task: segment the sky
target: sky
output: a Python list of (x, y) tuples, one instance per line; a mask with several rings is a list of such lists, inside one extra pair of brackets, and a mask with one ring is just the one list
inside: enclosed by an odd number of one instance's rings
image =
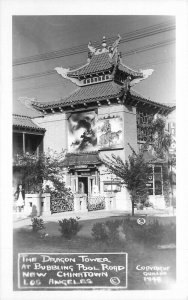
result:
[[(52, 71), (57, 67), (63, 67), (67, 68), (73, 66), (87, 63), (87, 45), (90, 40), (93, 44), (97, 41), (101, 42), (104, 35), (107, 39), (111, 38), (115, 40), (118, 34), (126, 38), (131, 33), (134, 38), (130, 40), (123, 39), (119, 46), (119, 50), (122, 54), (122, 60), (124, 64), (136, 70), (141, 69), (154, 69), (153, 74), (147, 79), (132, 87), (143, 96), (157, 102), (169, 104), (175, 103), (175, 54), (175, 29), (165, 31), (161, 30), (156, 34), (152, 34), (143, 37), (143, 33), (153, 28), (152, 26), (157, 25), (160, 30), (167, 23), (175, 25), (175, 17), (171, 16), (153, 15), (112, 15), (68, 16), (64, 15), (52, 16), (13, 16), (13, 49), (12, 53), (13, 59), (13, 94), (14, 98), (25, 97), (34, 98), (42, 102), (57, 100), (64, 98), (77, 89), (77, 86), (64, 79), (57, 73)], [(31, 56), (42, 54), (67, 49), (68, 55), (51, 59), (28, 63)], [(70, 48), (79, 46), (82, 45), (83, 53), (70, 54)], [(144, 51), (138, 51), (138, 49), (149, 46), (149, 48)], [(142, 36), (138, 38), (138, 30), (142, 30)], [(150, 45), (160, 45), (157, 47), (150, 47)], [(39, 73), (45, 73), (41, 76), (35, 74)], [(27, 63), (23, 64), (25, 58)]]

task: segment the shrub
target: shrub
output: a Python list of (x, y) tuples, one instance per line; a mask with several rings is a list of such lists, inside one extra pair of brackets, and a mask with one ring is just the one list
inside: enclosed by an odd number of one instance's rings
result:
[(146, 245), (154, 246), (160, 244), (164, 235), (164, 233), (165, 229), (163, 225), (159, 224), (160, 223), (156, 220), (147, 224), (141, 225), (137, 224), (136, 220), (132, 219), (125, 219), (123, 223), (123, 231), (126, 237), (127, 241), (129, 240), (133, 240), (137, 242), (143, 243)]
[(146, 230), (145, 235), (142, 237), (145, 239), (143, 239), (146, 244), (153, 245), (157, 245), (161, 243), (164, 233), (164, 226), (161, 224), (156, 220), (153, 222), (151, 222), (145, 226)]
[(68, 239), (70, 239), (78, 233), (81, 228), (81, 227), (77, 220), (73, 218), (71, 218), (67, 219), (59, 220), (59, 227), (60, 225), (59, 231), (61, 232), (62, 236)]
[(117, 241), (119, 238), (119, 229), (121, 222), (120, 220), (117, 220), (113, 221), (108, 221), (104, 223), (97, 223), (93, 225), (92, 232), (92, 236), (93, 236), (95, 240), (106, 241), (110, 242)]
[(144, 206), (142, 203), (138, 203), (137, 206), (138, 211), (139, 210), (143, 210)]
[(115, 221), (107, 221), (105, 224), (107, 228), (108, 238), (108, 240), (112, 242), (115, 241), (119, 240), (119, 229), (122, 222), (123, 221), (117, 220), (113, 220)]
[(128, 241), (132, 241), (134, 238), (133, 233), (134, 235), (134, 228), (136, 224), (137, 226), (136, 221), (135, 219), (132, 219), (128, 216), (124, 221), (123, 219), (122, 226), (122, 230), (125, 236), (127, 242)]
[(32, 228), (34, 232), (39, 232), (37, 231), (41, 230), (45, 229), (44, 222), (42, 218), (35, 217), (31, 219), (32, 223)]
[(144, 207), (148, 207), (146, 208), (150, 207), (153, 208), (153, 203), (148, 200), (144, 203)]
[(92, 228), (92, 235), (95, 240), (100, 241), (106, 241), (108, 238), (108, 234), (107, 229), (104, 223), (95, 223)]
[(164, 225), (164, 232), (161, 243), (164, 244), (173, 244), (171, 243), (175, 244), (176, 242), (176, 224), (172, 223)]

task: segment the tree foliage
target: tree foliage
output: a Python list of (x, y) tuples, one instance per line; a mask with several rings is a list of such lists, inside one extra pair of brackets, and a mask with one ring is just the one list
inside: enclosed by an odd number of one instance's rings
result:
[(169, 148), (171, 144), (171, 136), (165, 128), (166, 126), (164, 118), (159, 116), (150, 118), (150, 122), (147, 126), (148, 137), (146, 141), (143, 145), (139, 153), (136, 153), (133, 148), (129, 145), (131, 147), (132, 153), (125, 162), (118, 156), (113, 155), (110, 157), (102, 158), (102, 160), (108, 169), (114, 174), (121, 179), (126, 186), (130, 194), (131, 199), (132, 203), (132, 214), (134, 214), (134, 207), (135, 203), (143, 203), (147, 200), (148, 194), (148, 190), (147, 186), (149, 170), (148, 164), (144, 161), (144, 152), (152, 149), (153, 154), (156, 158), (165, 159), (167, 163), (163, 165), (163, 183), (164, 193), (167, 199), (168, 198), (172, 175), (169, 171), (169, 163), (173, 163), (175, 166), (175, 157), (172, 158), (169, 153)]
[(118, 156), (112, 155), (110, 159), (107, 155), (106, 158), (102, 160), (106, 167), (114, 174), (121, 179), (123, 184), (125, 185), (128, 190), (129, 191), (132, 203), (132, 214), (134, 214), (134, 207), (136, 203), (143, 203), (147, 200), (148, 196), (148, 192), (147, 185), (148, 178), (149, 168), (143, 157), (143, 152), (138, 153), (138, 155), (132, 148), (132, 154), (128, 157), (128, 161), (124, 161)]
[(166, 127), (166, 123), (163, 117), (159, 116), (157, 116), (150, 119), (150, 124), (147, 124), (148, 128), (148, 137), (144, 145), (143, 146), (143, 150), (148, 150), (149, 147), (152, 147), (156, 157), (168, 159), (169, 153), (169, 148), (171, 144), (172, 141), (170, 133), (165, 129)]
[(73, 198), (71, 191), (65, 187), (64, 177), (63, 170), (63, 162), (65, 154), (64, 152), (58, 153), (49, 149), (46, 154), (41, 152), (38, 156), (27, 153), (22, 155), (18, 155), (14, 163), (14, 170), (19, 170), (22, 175), (22, 183), (24, 186), (26, 193), (50, 192), (52, 198), (63, 198), (67, 197), (71, 199)]

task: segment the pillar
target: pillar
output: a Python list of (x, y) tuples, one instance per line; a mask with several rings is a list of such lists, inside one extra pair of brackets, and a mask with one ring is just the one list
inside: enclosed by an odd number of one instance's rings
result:
[(42, 196), (42, 201), (43, 203), (42, 210), (41, 214), (45, 216), (51, 215), (50, 202), (50, 193), (44, 193)]

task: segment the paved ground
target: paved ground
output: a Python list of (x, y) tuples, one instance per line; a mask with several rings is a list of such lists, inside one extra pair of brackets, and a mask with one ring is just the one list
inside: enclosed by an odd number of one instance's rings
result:
[[(131, 213), (127, 211), (117, 211), (119, 210), (109, 211), (102, 210), (100, 211), (93, 211), (84, 213), (76, 212), (66, 212), (58, 213), (47, 216), (42, 216), (43, 220), (46, 222), (57, 222), (62, 219), (67, 218), (73, 217), (75, 218), (77, 217), (81, 221), (102, 219), (112, 217), (121, 217), (131, 215)], [(174, 219), (175, 219), (175, 217), (172, 211), (166, 210), (138, 210), (140, 211), (135, 210), (135, 216), (140, 216), (142, 215), (147, 216), (147, 219), (153, 218), (155, 217), (166, 220), (170, 217)], [(13, 218), (13, 227), (15, 228), (19, 228), (27, 226), (31, 224), (31, 218), (23, 215), (22, 213), (14, 213)]]

